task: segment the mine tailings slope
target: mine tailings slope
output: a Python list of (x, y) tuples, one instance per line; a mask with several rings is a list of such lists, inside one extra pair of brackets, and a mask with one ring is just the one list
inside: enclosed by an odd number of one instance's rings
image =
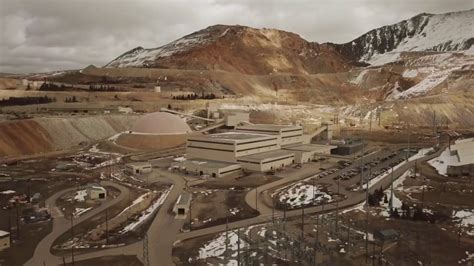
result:
[(9, 156), (30, 155), (67, 149), (82, 143), (88, 143), (109, 137), (119, 132), (129, 129), (136, 116), (108, 115), (110, 116), (78, 117), (52, 117), (10, 121), (0, 123), (0, 158)]

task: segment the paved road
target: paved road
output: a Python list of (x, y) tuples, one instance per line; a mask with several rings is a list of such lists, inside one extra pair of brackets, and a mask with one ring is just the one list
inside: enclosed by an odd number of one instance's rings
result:
[[(56, 202), (58, 198), (67, 193), (77, 190), (77, 188), (70, 188), (56, 193), (47, 199), (45, 203), (46, 207), (51, 209), (51, 212), (53, 216), (53, 231), (40, 241), (36, 247), (33, 256), (25, 265), (30, 266), (43, 265), (44, 262), (48, 265), (53, 265), (62, 263), (62, 259), (50, 253), (50, 249), (54, 241), (59, 237), (70, 229), (71, 224), (70, 220), (63, 217), (61, 211), (57, 209)], [(111, 186), (119, 190), (120, 190), (120, 195), (112, 200), (105, 202), (98, 207), (74, 220), (74, 224), (78, 225), (97, 214), (118, 203), (128, 198), (129, 190), (123, 186), (117, 184), (109, 181), (104, 181), (100, 184), (104, 186)]]
[[(148, 237), (149, 261), (151, 265), (173, 265), (172, 254), (173, 242), (180, 241), (215, 233), (222, 232), (227, 229), (225, 224), (202, 229), (184, 233), (178, 233), (185, 220), (175, 220), (173, 215), (167, 212), (175, 202), (180, 193), (182, 193), (186, 185), (183, 177), (169, 172), (162, 172), (162, 175), (170, 178), (174, 184), (174, 186), (151, 225), (147, 233)], [(329, 204), (324, 207), (320, 206), (305, 208), (305, 214), (312, 214), (332, 211), (337, 208), (342, 209), (353, 206), (365, 200), (365, 193), (346, 191), (341, 185), (341, 190), (348, 198), (339, 202), (338, 207), (334, 204)], [(114, 248), (83, 254), (76, 257), (77, 261), (103, 256), (124, 255), (136, 255), (142, 260), (142, 243), (135, 243), (124, 247)], [(263, 200), (260, 207), (262, 214), (256, 217), (235, 222), (229, 224), (228, 228), (233, 229), (268, 222), (272, 220), (271, 208), (265, 208)], [(49, 248), (56, 237), (52, 238), (49, 234), (40, 244), (35, 251), (34, 259), (30, 260), (27, 265), (41, 265), (43, 260), (39, 260), (39, 254), (49, 254), (47, 259), (52, 259), (53, 263), (59, 264), (59, 257), (50, 258)], [(291, 175), (285, 180), (280, 180), (257, 188), (258, 191), (263, 191), (282, 184), (295, 181), (303, 178), (306, 176)], [(415, 164), (415, 161), (410, 161), (394, 171), (394, 176), (397, 178)], [(391, 182), (391, 178), (389, 174), (386, 177), (378, 182), (369, 189), (370, 192), (381, 186), (388, 187)], [(250, 196), (256, 192), (252, 190), (245, 199), (249, 201), (249, 206), (255, 206), (255, 197)], [(286, 211), (286, 217), (293, 217), (301, 215), (301, 210)], [(438, 152), (426, 157), (420, 159), (417, 161), (425, 161), (433, 158), (439, 155), (443, 149), (440, 149)], [(282, 211), (275, 211), (275, 218), (283, 217)], [(357, 181), (357, 177), (353, 177), (349, 183)], [(333, 179), (331, 175), (324, 179)]]
[[(337, 206), (334, 204), (326, 204), (323, 211), (323, 206), (316, 206), (303, 209), (305, 214), (312, 214), (333, 211), (337, 209), (344, 209), (359, 204), (365, 200), (365, 193), (347, 191), (344, 193), (349, 193), (350, 195), (347, 199), (340, 201)], [(177, 240), (181, 241), (210, 234), (222, 232), (226, 230), (226, 224), (178, 234)], [(267, 222), (271, 221), (272, 216), (266, 213), (257, 217), (247, 219), (227, 224), (229, 229), (234, 229)], [(394, 180), (400, 176), (415, 165), (416, 161), (409, 161), (394, 171)], [(387, 175), (387, 176), (372, 186), (368, 192), (372, 192), (380, 187), (387, 188), (391, 183), (391, 175)], [(418, 159), (419, 162), (426, 161), (438, 156), (444, 148), (443, 148), (435, 153)], [(300, 216), (302, 212), (301, 210), (286, 211), (286, 217), (291, 217)], [(275, 211), (275, 217), (278, 218), (284, 217), (282, 211)], [(251, 207), (256, 205), (251, 203)], [(256, 194), (251, 192), (248, 194)], [(250, 198), (250, 202), (252, 202), (252, 198)], [(343, 190), (341, 186), (341, 193)], [(267, 184), (263, 186), (269, 186)], [(255, 200), (253, 197), (253, 203)]]
[[(148, 239), (149, 265), (173, 265), (172, 256), (172, 250), (175, 237), (179, 232), (183, 225), (185, 220), (175, 220), (174, 215), (167, 212), (174, 204), (181, 193), (183, 192), (186, 185), (184, 179), (178, 175), (168, 172), (162, 172), (160, 169), (155, 171), (159, 173), (150, 177), (150, 182), (157, 181), (161, 181), (173, 183), (173, 187), (154, 219), (147, 232)], [(95, 251), (82, 254), (75, 256), (75, 261), (85, 260), (105, 256), (128, 255), (135, 255), (143, 262), (143, 242), (137, 242), (126, 246)], [(62, 259), (51, 254), (49, 255), (55, 258), (51, 258), (51, 264), (47, 263), (47, 265), (58, 265), (62, 263)], [(49, 245), (41, 252), (49, 252)], [(32, 265), (43, 265), (41, 264), (29, 264)], [(71, 261), (69, 257), (67, 261)]]
[[(323, 167), (327, 169), (338, 165), (336, 164), (331, 164), (327, 163), (309, 164), (304, 165), (300, 170), (290, 169), (286, 171), (281, 179), (271, 183), (265, 184), (255, 189), (253, 189), (245, 196), (246, 203), (253, 208), (257, 207), (257, 208), (261, 215), (266, 216), (271, 215), (273, 211), (278, 214), (282, 212), (278, 210), (272, 210), (271, 196), (268, 193), (275, 188), (311, 177), (321, 172), (318, 168)], [(333, 188), (337, 187), (337, 181), (334, 181), (333, 178), (343, 172), (349, 171), (351, 168), (358, 167), (363, 163), (371, 161), (377, 157), (384, 155), (384, 152), (376, 152), (354, 161), (354, 163), (350, 166), (317, 180), (317, 183), (321, 183), (330, 184)], [(344, 189), (349, 187), (360, 180), (359, 174), (348, 180), (340, 182), (340, 194), (349, 197), (356, 193)], [(397, 159), (405, 155), (399, 155), (399, 156), (380, 164), (372, 170), (376, 171), (388, 165), (392, 161)], [(368, 174), (367, 170), (364, 175), (364, 176)], [(256, 201), (256, 196), (257, 198), (257, 204)]]

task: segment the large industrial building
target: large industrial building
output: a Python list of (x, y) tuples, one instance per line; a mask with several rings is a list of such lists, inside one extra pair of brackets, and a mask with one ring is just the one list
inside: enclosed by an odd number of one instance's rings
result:
[(187, 172), (202, 175), (207, 175), (215, 177), (220, 177), (225, 175), (243, 171), (241, 170), (264, 172), (282, 168), (295, 163), (302, 163), (311, 161), (318, 154), (330, 154), (331, 149), (337, 146), (314, 144), (309, 144), (310, 140), (309, 136), (303, 134), (303, 128), (300, 126), (286, 125), (277, 125), (249, 124), (236, 126), (234, 131), (207, 135), (189, 137), (187, 141), (186, 152), (187, 159), (184, 166)]
[(469, 138), (467, 139), (457, 140), (451, 147), (450, 156), (457, 156), (457, 161), (447, 166), (447, 172), (448, 176), (474, 176), (474, 138)]

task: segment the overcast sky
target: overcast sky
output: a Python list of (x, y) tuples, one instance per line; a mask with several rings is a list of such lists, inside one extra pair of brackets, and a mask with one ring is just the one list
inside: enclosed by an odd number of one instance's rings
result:
[(82, 68), (90, 64), (102, 66), (127, 50), (139, 46), (147, 48), (158, 47), (182, 36), (214, 24), (237, 24), (255, 27), (277, 28), (297, 33), (309, 41), (324, 42), (347, 42), (374, 28), (398, 22), (422, 12), (437, 13), (470, 9), (474, 8), (473, 0), (297, 0), (277, 1), (255, 0), (230, 1), (224, 0), (157, 0), (153, 1), (123, 0), (0, 0), (0, 72), (14, 73), (37, 72)]

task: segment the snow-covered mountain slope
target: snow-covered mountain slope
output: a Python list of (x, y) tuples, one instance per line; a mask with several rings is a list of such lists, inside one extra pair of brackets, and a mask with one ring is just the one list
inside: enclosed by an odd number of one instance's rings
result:
[(474, 9), (471, 10), (441, 14), (429, 14), (423, 13), (404, 21), (372, 30), (348, 43), (342, 44), (335, 44), (336, 49), (348, 58), (353, 60), (367, 62), (372, 64), (379, 65), (390, 62), (396, 61), (400, 52), (427, 51), (439, 51), (437, 52), (468, 50), (474, 43)]
[(203, 45), (213, 40), (211, 32), (207, 31), (200, 31), (185, 36), (168, 44), (157, 48), (147, 49), (140, 47), (135, 48), (121, 55), (106, 65), (104, 67), (146, 67), (157, 59), (173, 55), (180, 52), (184, 52)]
[(332, 47), (308, 41), (293, 33), (275, 29), (260, 29), (236, 25), (214, 25), (191, 34), (158, 48), (146, 49), (138, 47), (125, 53), (109, 63), (104, 67), (113, 68), (117, 67), (124, 68), (129, 67), (196, 70), (218, 70), (251, 74), (289, 73), (302, 74), (329, 73), (344, 71), (350, 67), (345, 58)]

